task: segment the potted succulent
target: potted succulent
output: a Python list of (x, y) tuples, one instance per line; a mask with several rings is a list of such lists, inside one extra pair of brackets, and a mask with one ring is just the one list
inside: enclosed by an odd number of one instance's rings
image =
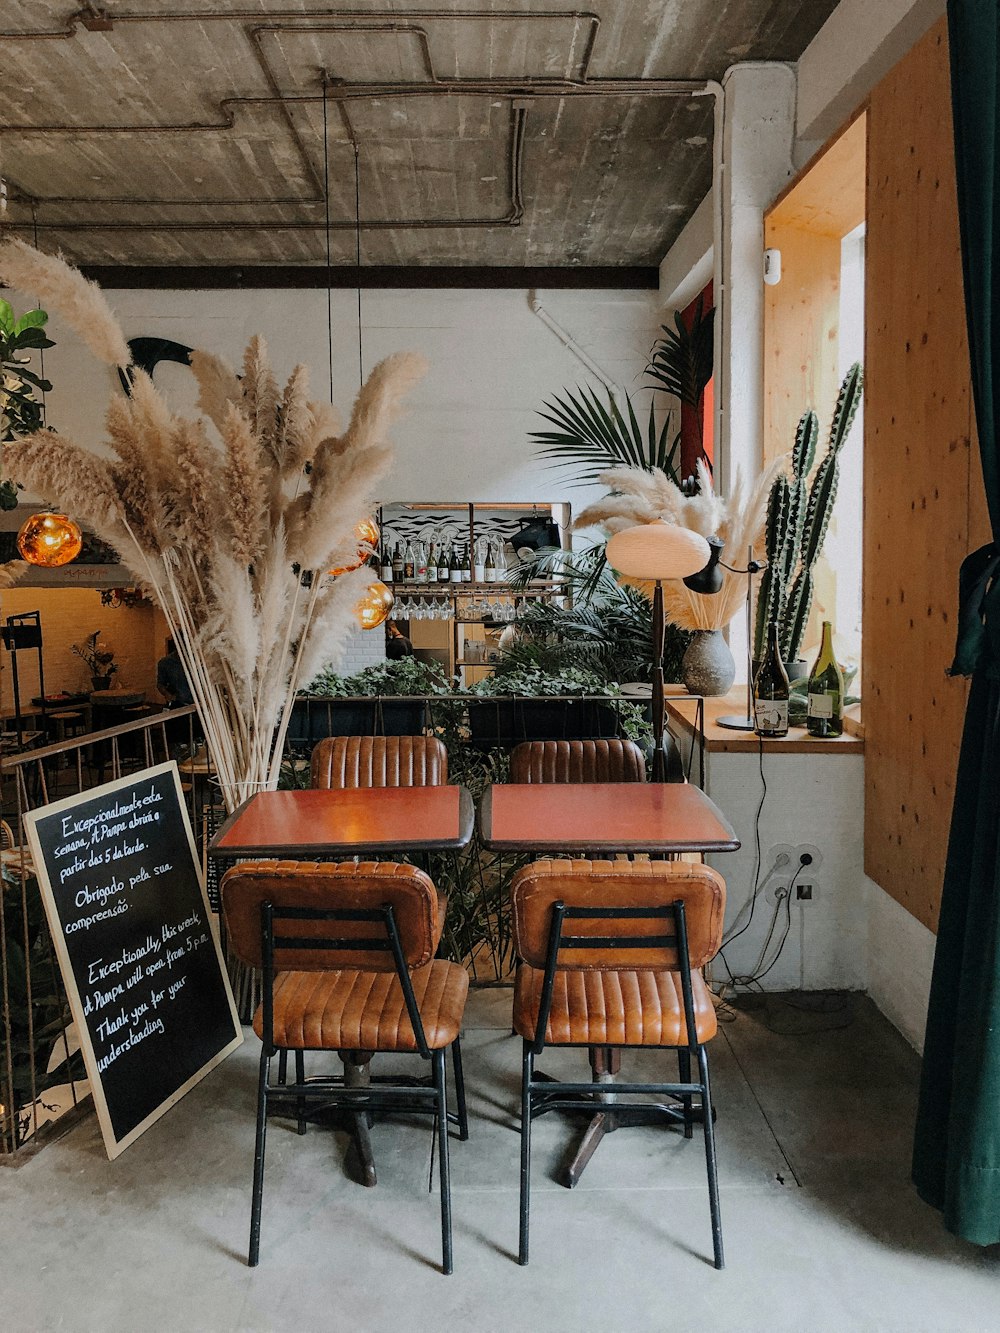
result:
[(791, 476), (783, 473), (775, 478), (769, 496), (765, 533), (767, 565), (759, 585), (754, 642), (755, 660), (761, 660), (769, 623), (778, 622), (781, 653), (790, 680), (803, 676), (809, 667), (799, 656), (813, 599), (815, 567), (824, 543), (837, 492), (840, 454), (850, 432), (862, 396), (863, 372), (860, 363), (854, 363), (842, 382), (832, 420), (827, 451), (809, 482), (817, 445), (819, 428), (817, 414), (809, 409), (800, 419), (790, 457)]
[(114, 675), (121, 669), (115, 660), (114, 651), (107, 644), (99, 639), (99, 629), (87, 637), (82, 644), (74, 644), (71, 651), (84, 661), (91, 675), (92, 687), (95, 691), (111, 689)]

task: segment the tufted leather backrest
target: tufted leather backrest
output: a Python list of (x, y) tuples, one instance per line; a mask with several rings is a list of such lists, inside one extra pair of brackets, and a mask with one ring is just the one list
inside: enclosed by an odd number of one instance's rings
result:
[[(535, 862), (517, 873), (511, 887), (514, 944), (518, 957), (536, 968), (545, 968), (554, 903), (590, 908), (664, 907), (680, 899), (684, 904), (691, 967), (700, 967), (717, 953), (721, 944), (725, 903), (725, 883), (717, 871), (705, 865), (680, 862), (621, 862), (556, 859)], [(635, 948), (609, 946), (605, 949), (561, 949), (557, 964), (559, 969), (586, 970), (677, 970), (677, 950), (671, 946)], [(641, 918), (607, 918), (567, 920), (563, 934), (574, 936), (654, 936), (674, 933), (671, 919)]]
[(311, 787), (316, 788), (397, 787), (434, 786), (447, 784), (447, 751), (440, 739), (423, 736), (348, 736), (325, 738), (313, 749), (311, 760)]
[[(223, 912), (230, 948), (243, 963), (254, 968), (262, 965), (261, 905), (329, 910), (359, 910), (392, 905), (405, 959), (410, 967), (419, 967), (433, 960), (443, 926), (436, 890), (428, 875), (413, 866), (388, 862), (334, 863), (262, 861), (242, 863), (225, 872), (220, 888)], [(349, 968), (367, 971), (395, 971), (392, 953), (323, 948), (276, 950), (275, 965), (278, 969), (304, 971)], [(275, 923), (275, 935), (322, 939), (387, 937), (382, 922), (283, 920)]]
[(592, 740), (556, 740), (525, 742), (516, 746), (511, 753), (510, 781), (517, 784), (555, 783), (644, 782), (646, 778), (645, 760), (641, 749), (632, 741), (617, 739), (596, 739)]

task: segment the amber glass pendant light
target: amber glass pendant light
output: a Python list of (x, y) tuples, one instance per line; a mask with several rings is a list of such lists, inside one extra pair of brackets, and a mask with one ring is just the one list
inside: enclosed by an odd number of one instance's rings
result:
[(48, 511), (31, 515), (20, 528), (17, 538), (17, 547), (24, 560), (39, 567), (52, 568), (67, 564), (78, 556), (82, 548), (82, 534), (79, 526), (64, 514)]

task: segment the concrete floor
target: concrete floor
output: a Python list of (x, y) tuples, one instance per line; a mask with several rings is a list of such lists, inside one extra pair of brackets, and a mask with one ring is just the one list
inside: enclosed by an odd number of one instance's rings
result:
[[(302, 1139), (282, 1120), (270, 1127), (260, 1268), (245, 1268), (257, 1045), (254, 1037), (113, 1164), (107, 1161), (93, 1116), (19, 1168), (0, 1172), (2, 1327), (7, 1330), (430, 1330), (444, 1326), (493, 1330), (891, 1330), (1000, 1329), (1000, 1255), (955, 1241), (907, 1183), (917, 1059), (867, 1000), (855, 996), (834, 1013), (808, 1014), (773, 1000), (726, 1023), (712, 1049), (727, 1269), (713, 1270), (701, 1143), (660, 1128), (630, 1129), (605, 1141), (576, 1191), (566, 1191), (550, 1178), (575, 1133), (569, 1121), (549, 1115), (536, 1126), (531, 1265), (516, 1265), (518, 1138), (514, 1129), (520, 1044), (509, 1035), (510, 991), (474, 991), (463, 1039), (472, 1118), (470, 1141), (452, 1143), (456, 1272), (448, 1279), (439, 1274), (439, 1218), (429, 1124), (381, 1123), (374, 1132), (380, 1184), (366, 1191), (344, 1174), (344, 1137), (316, 1127)], [(540, 1067), (560, 1073), (580, 1057), (547, 1054)]]

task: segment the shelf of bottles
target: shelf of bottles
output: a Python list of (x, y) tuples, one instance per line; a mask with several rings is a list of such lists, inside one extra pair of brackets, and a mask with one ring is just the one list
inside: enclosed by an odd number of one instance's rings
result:
[[(510, 544), (498, 536), (480, 536), (469, 542), (443, 533), (429, 540), (394, 540), (390, 533), (380, 554), (380, 578), (393, 589), (395, 601), (389, 619), (393, 621), (447, 621), (453, 624), (452, 654), (455, 668), (488, 667), (500, 656), (498, 642), (488, 637), (490, 631), (499, 632), (521, 620), (531, 602), (559, 600), (562, 605), (569, 600), (565, 581), (558, 578), (538, 578), (514, 589), (508, 581), (510, 568), (518, 563)], [(488, 632), (485, 640), (467, 637), (462, 627), (480, 625)]]

